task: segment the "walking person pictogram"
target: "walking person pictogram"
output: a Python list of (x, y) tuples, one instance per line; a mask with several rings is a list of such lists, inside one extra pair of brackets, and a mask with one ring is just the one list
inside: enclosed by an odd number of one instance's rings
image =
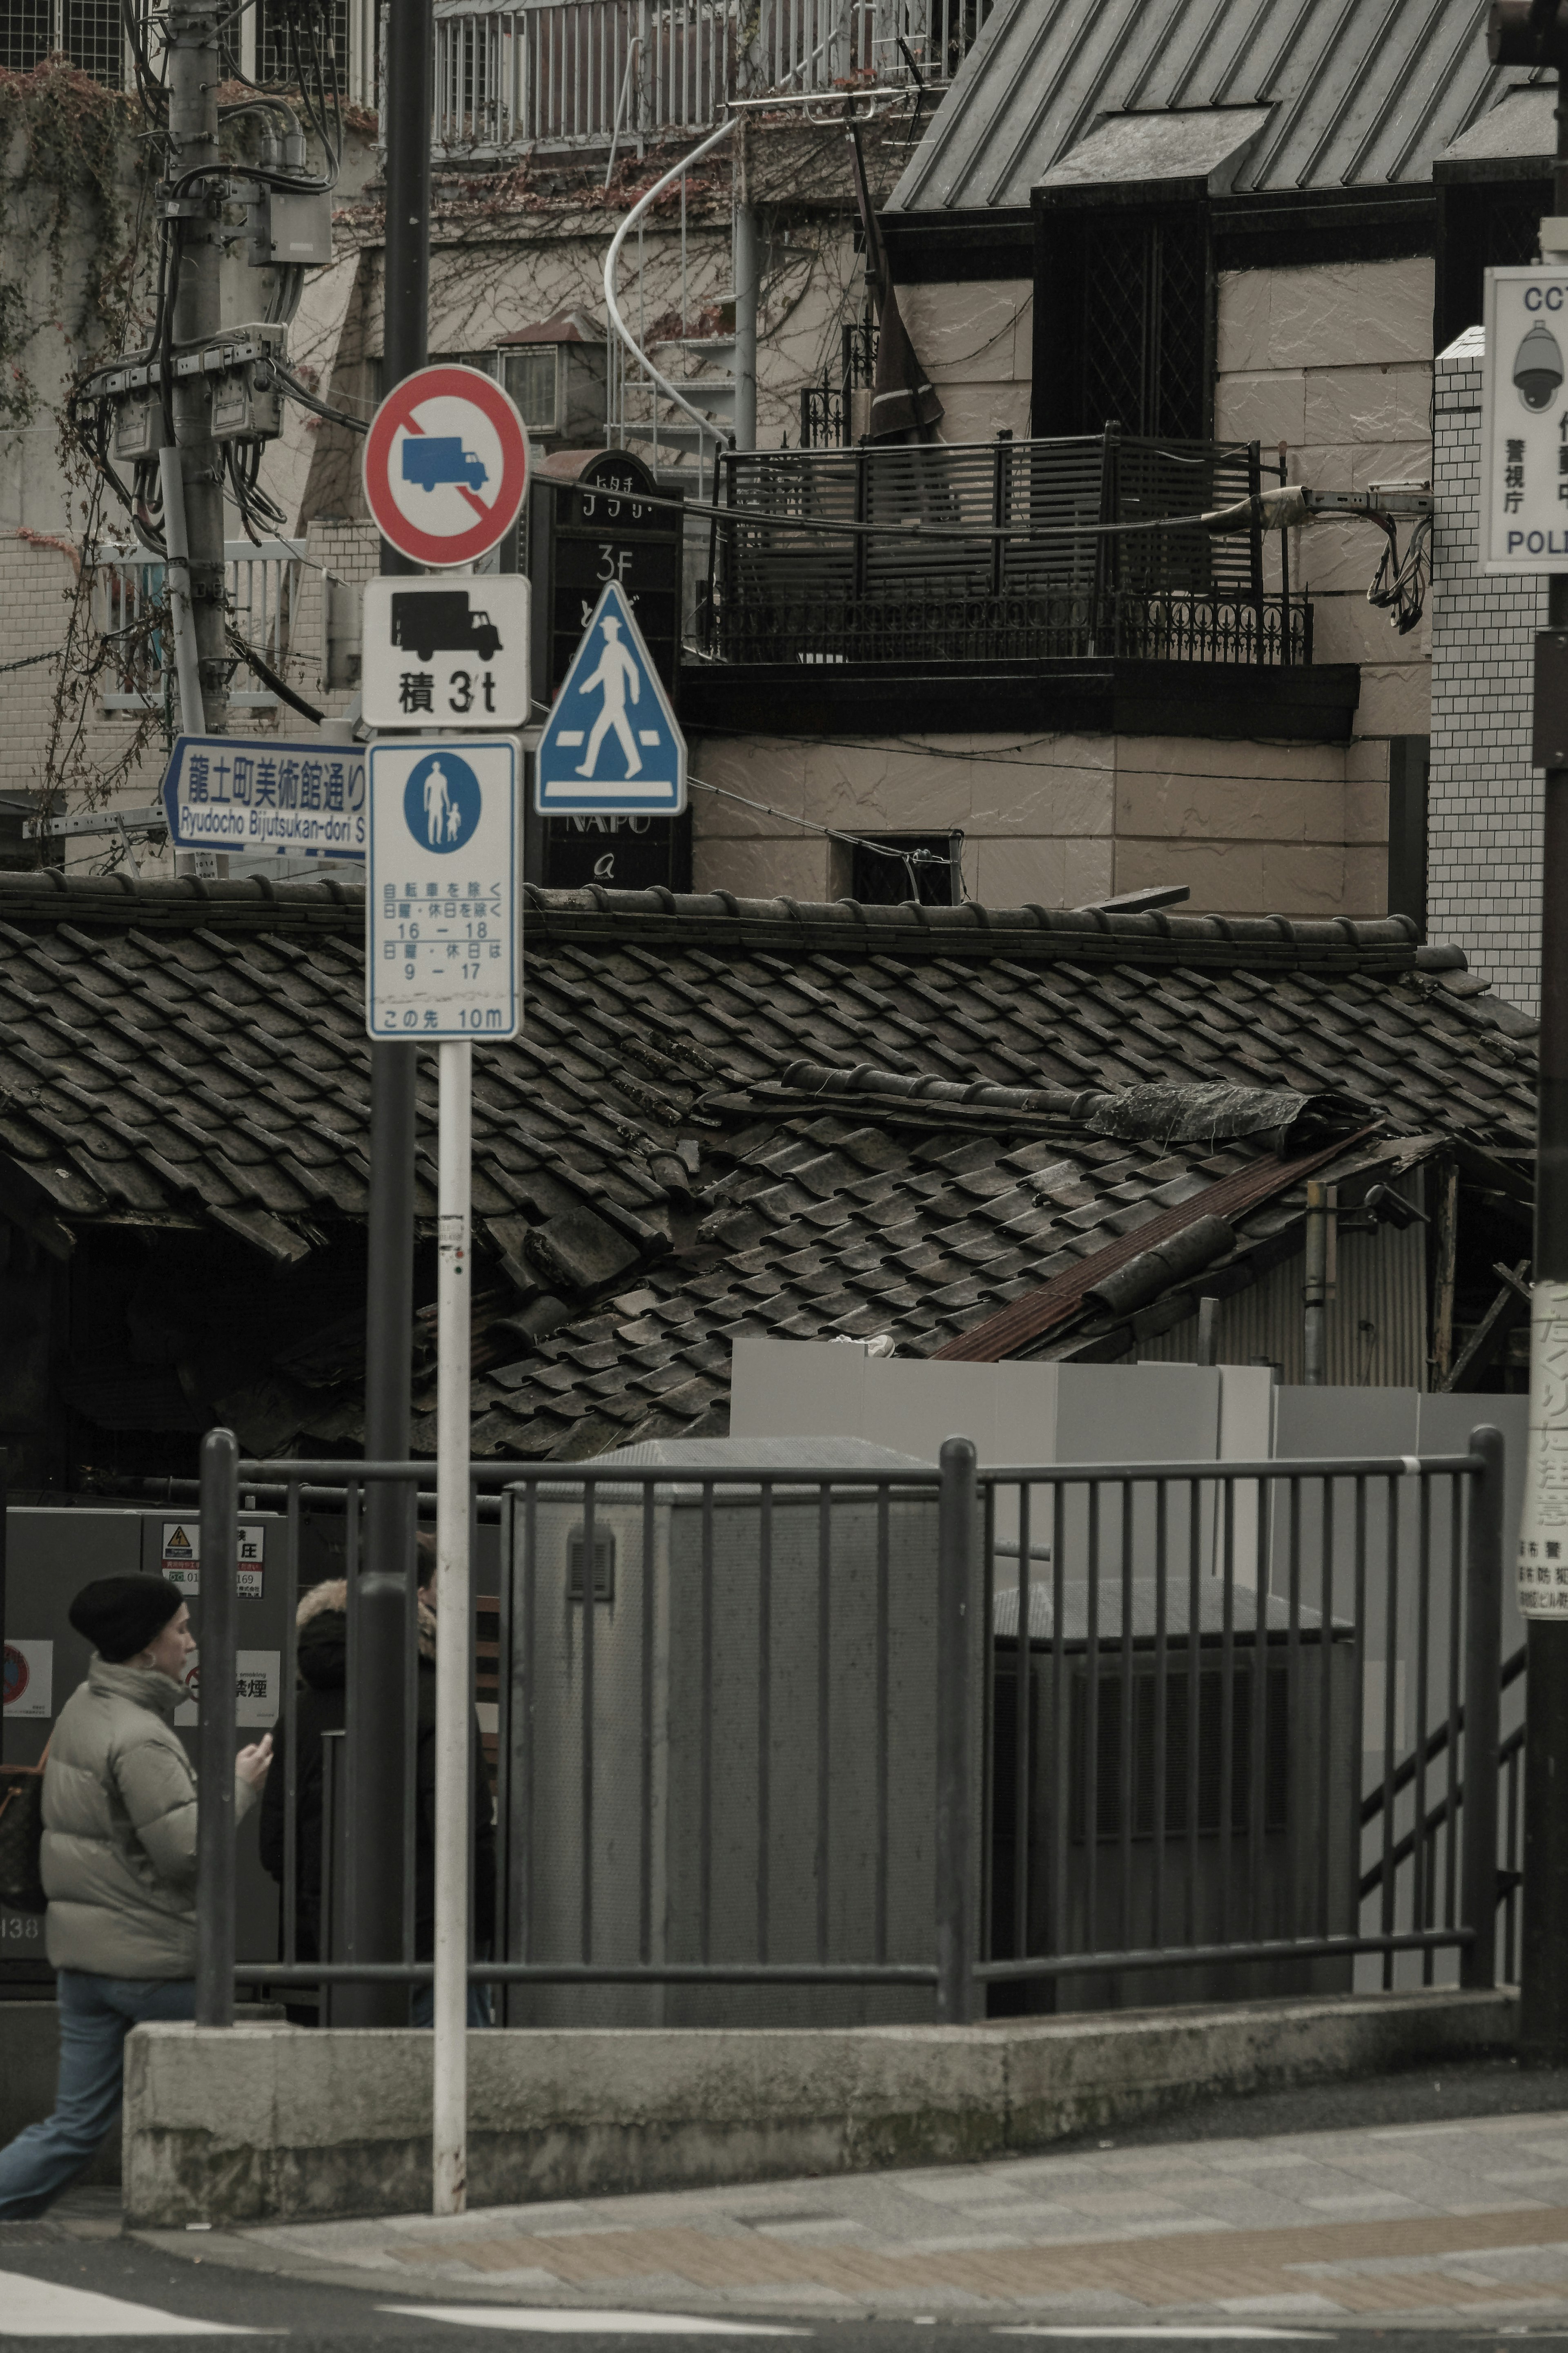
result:
[(619, 642), (620, 622), (614, 615), (605, 615), (603, 623), (605, 644), (597, 667), (578, 690), (584, 694), (597, 689), (604, 694), (601, 711), (590, 733), (584, 759), (575, 771), (578, 777), (590, 778), (595, 775), (599, 752), (607, 733), (614, 728), (625, 754), (627, 777), (637, 776), (643, 765), (634, 733), (626, 716), (626, 701), (628, 685), (634, 705), (640, 700), (641, 683), (637, 666), (630, 651)]
[(442, 843), (444, 833), (456, 830), (457, 815), (450, 803), (447, 781), (440, 764), (435, 763), (424, 781), (424, 801), (428, 843), (434, 847)]

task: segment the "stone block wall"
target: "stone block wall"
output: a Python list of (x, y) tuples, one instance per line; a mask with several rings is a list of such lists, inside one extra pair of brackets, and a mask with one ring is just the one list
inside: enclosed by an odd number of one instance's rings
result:
[(1545, 576), (1486, 574), (1479, 565), (1482, 329), (1462, 334), (1437, 360), (1436, 373), (1432, 740), (1428, 809), (1427, 886), (1430, 935), (1464, 948), (1474, 968), (1514, 1003), (1534, 1013), (1539, 1004), (1539, 886), (1542, 779), (1530, 763), (1534, 632), (1548, 620)]
[(691, 774), (715, 791), (692, 788), (694, 886), (749, 895), (835, 899), (849, 888), (848, 848), (725, 796), (731, 793), (796, 814), (812, 825), (879, 839), (891, 833), (964, 831), (963, 881), (969, 896), (984, 903), (1071, 906), (1162, 883), (1186, 882), (1193, 912), (1359, 917), (1384, 913), (1386, 861), (1386, 765), (1382, 744), (1298, 745), (1165, 737), (1059, 734), (1025, 739), (980, 733), (873, 741), (706, 736), (691, 744)]
[(913, 348), (944, 405), (940, 437), (949, 444), (989, 440), (1006, 429), (1021, 439), (1029, 435), (1032, 381), (1033, 288), (1030, 280), (921, 283), (899, 287), (900, 309)]
[[(1260, 440), (1267, 456), (1283, 442), (1291, 480), (1323, 489), (1364, 489), (1378, 481), (1430, 479), (1434, 264), (1420, 257), (1395, 261), (1221, 273), (1219, 281), (1215, 431), (1221, 439)], [(1315, 659), (1362, 664), (1362, 692), (1355, 725), (1358, 736), (1379, 738), (1427, 733), (1430, 647), (1426, 626), (1402, 638), (1364, 598), (1385, 541), (1372, 524), (1321, 523), (1292, 534), (1292, 584), (1308, 586), (1313, 598)]]

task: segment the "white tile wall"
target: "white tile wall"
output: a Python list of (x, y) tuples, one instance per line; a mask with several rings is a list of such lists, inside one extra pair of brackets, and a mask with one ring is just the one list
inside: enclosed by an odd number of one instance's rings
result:
[(1436, 362), (1430, 782), (1428, 832), (1428, 937), (1458, 945), (1500, 994), (1531, 1013), (1538, 1010), (1542, 778), (1530, 764), (1533, 635), (1548, 617), (1545, 577), (1487, 575), (1479, 566), (1482, 330), (1468, 330)]

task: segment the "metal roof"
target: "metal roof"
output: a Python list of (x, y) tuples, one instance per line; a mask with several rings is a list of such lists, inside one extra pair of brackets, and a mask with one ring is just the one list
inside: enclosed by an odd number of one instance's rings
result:
[(1431, 178), (1432, 161), (1525, 74), (1489, 66), (1485, 45), (1486, 0), (998, 0), (889, 201), (889, 209), (920, 212), (1026, 207), (1032, 188), (1109, 116), (1268, 106), (1270, 117), (1237, 171), (1236, 189), (1279, 191), (1419, 184)]

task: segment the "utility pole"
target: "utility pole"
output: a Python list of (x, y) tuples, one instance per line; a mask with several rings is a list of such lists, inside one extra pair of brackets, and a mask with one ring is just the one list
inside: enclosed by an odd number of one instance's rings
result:
[[(211, 437), (211, 378), (202, 373), (164, 385), (165, 410), (174, 438), (160, 459), (181, 730), (190, 733), (222, 733), (226, 725), (227, 668), (225, 628), (224, 506), (217, 451)], [(174, 348), (201, 347), (221, 332), (218, 111), (218, 0), (172, 0), (168, 18), (169, 146), (165, 201), (178, 263), (172, 310)], [(176, 853), (176, 872), (195, 872), (199, 851)], [(192, 174), (205, 170), (212, 178), (192, 182)]]
[[(1543, 1377), (1548, 1354), (1568, 1343), (1568, 765), (1545, 767), (1542, 810), (1541, 1002), (1530, 1437), (1525, 1509), (1526, 1529), (1553, 1511), (1546, 1491), (1568, 1442), (1568, 1430), (1549, 1429)], [(1568, 1616), (1528, 1615), (1525, 1796), (1521, 1968), (1521, 2055), (1528, 2064), (1568, 2063)], [(1489, 22), (1489, 52), (1493, 63), (1553, 67), (1558, 77), (1557, 136), (1552, 215), (1542, 223), (1542, 263), (1568, 264), (1568, 7), (1556, 0), (1494, 0)], [(1549, 576), (1549, 628), (1538, 645), (1537, 676), (1543, 644), (1568, 630), (1568, 572)]]
[[(369, 1489), (357, 1623), (356, 1670), (349, 1707), (351, 1932), (356, 1958), (390, 1962), (400, 1958), (404, 1906), (401, 1799), (411, 1726), (405, 1721), (405, 1660), (414, 1615), (415, 1496), (409, 1490), (378, 1482)], [(371, 1109), (364, 1452), (369, 1461), (406, 1461), (410, 1449), (416, 1057), (413, 1044), (371, 1044)], [(433, 18), (431, 0), (388, 0), (383, 86), (386, 136), (384, 393), (424, 365), (427, 355)], [(338, 2013), (348, 2025), (405, 2025), (408, 1992), (402, 1986), (350, 1988)], [(418, 569), (383, 542), (383, 575)]]

